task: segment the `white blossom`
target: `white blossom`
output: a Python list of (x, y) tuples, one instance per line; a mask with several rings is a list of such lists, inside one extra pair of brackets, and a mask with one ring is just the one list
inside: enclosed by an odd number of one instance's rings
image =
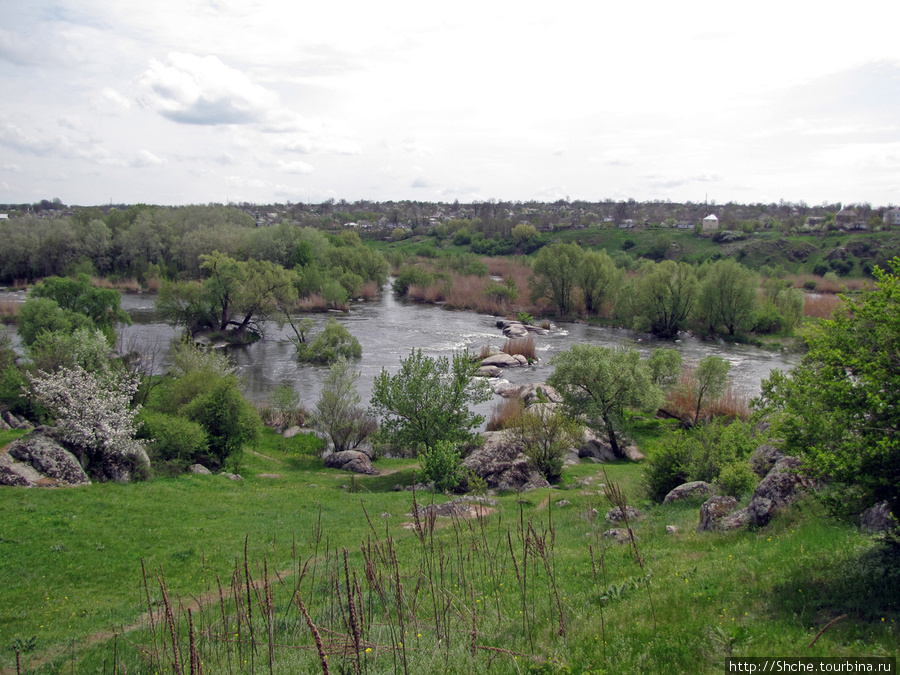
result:
[(36, 376), (30, 376), (32, 393), (54, 417), (63, 440), (95, 456), (130, 455), (139, 449), (139, 442), (134, 439), (136, 431), (135, 419), (140, 406), (132, 407), (131, 400), (138, 387), (138, 379), (125, 374), (89, 372), (77, 365), (71, 368), (61, 368), (51, 374), (40, 370)]

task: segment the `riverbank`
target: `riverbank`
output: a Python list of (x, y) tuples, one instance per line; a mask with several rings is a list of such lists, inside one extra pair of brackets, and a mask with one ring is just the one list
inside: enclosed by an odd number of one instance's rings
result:
[[(320, 460), (297, 453), (291, 443), (267, 431), (255, 451), (246, 453), (240, 482), (220, 476), (185, 476), (139, 484), (100, 484), (66, 490), (0, 490), (0, 508), (5, 513), (0, 571), (5, 580), (0, 644), (20, 646), (22, 672), (171, 671), (172, 648), (165, 610), (170, 608), (185, 673), (190, 661), (190, 607), (195, 651), (206, 672), (268, 672), (270, 657), (276, 672), (320, 672), (321, 660), (298, 598), (319, 634), (332, 673), (359, 659), (363, 673), (497, 672), (715, 673), (724, 657), (757, 655), (843, 657), (894, 654), (898, 624), (899, 577), (874, 540), (846, 524), (821, 519), (812, 504), (795, 508), (760, 530), (726, 534), (696, 533), (698, 504), (652, 505), (641, 499), (638, 464), (569, 466), (559, 489), (496, 495), (475, 521), (445, 518), (417, 520), (410, 515), (413, 503), (448, 502), (447, 496), (392, 491), (415, 480), (415, 461), (378, 460), (382, 476), (353, 476), (322, 468)], [(601, 484), (618, 484), (643, 516), (632, 524), (644, 569), (637, 563), (634, 549), (603, 535), (609, 528)], [(15, 650), (0, 652), (2, 673), (16, 673)], [(357, 623), (348, 614), (348, 582)]]

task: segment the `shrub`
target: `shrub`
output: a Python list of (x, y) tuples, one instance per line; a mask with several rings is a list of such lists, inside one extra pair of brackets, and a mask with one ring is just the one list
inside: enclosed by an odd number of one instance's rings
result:
[(740, 461), (727, 464), (721, 469), (715, 483), (723, 494), (739, 498), (753, 490), (757, 484), (759, 480), (758, 476), (751, 470), (749, 464), (745, 461)]
[(564, 456), (576, 444), (580, 430), (580, 426), (570, 418), (557, 410), (545, 407), (527, 410), (509, 427), (512, 435), (523, 447), (529, 465), (540, 473), (550, 482), (557, 482), (562, 474)]
[(300, 361), (316, 363), (333, 363), (341, 358), (359, 358), (362, 352), (360, 343), (347, 329), (333, 318), (331, 318), (323, 331), (316, 336), (312, 343), (296, 341), (297, 356)]
[[(678, 431), (662, 438), (649, 447), (642, 477), (642, 482), (647, 496), (655, 501), (661, 501), (670, 490), (685, 482), (700, 480), (710, 483), (717, 482), (725, 467), (735, 463), (744, 463), (756, 447), (756, 437), (754, 429), (748, 423), (717, 421), (690, 431)], [(747, 477), (741, 475), (742, 469), (730, 469), (723, 478), (730, 489), (739, 489)]]
[(257, 439), (261, 425), (259, 416), (255, 409), (240, 393), (235, 380), (228, 378), (223, 378), (207, 393), (191, 401), (183, 410), (185, 417), (201, 425), (207, 433), (210, 451), (222, 467), (229, 461), (235, 469), (239, 464), (244, 445), (253, 442)]
[(434, 483), (435, 490), (443, 492), (451, 490), (459, 485), (467, 475), (463, 468), (461, 454), (456, 444), (449, 441), (442, 440), (437, 442), (431, 448), (425, 447), (419, 452), (419, 460), (423, 473), (427, 480)]
[(40, 371), (34, 376), (30, 376), (32, 393), (57, 421), (57, 426), (63, 440), (78, 451), (87, 460), (85, 464), (102, 461), (111, 456), (123, 458), (141, 458), (144, 454), (140, 443), (135, 440), (137, 409), (130, 405), (139, 384), (135, 378), (117, 373), (91, 373), (76, 365), (71, 368), (62, 368), (52, 373)]
[(317, 402), (313, 421), (316, 429), (330, 438), (334, 452), (352, 450), (362, 444), (377, 427), (377, 421), (359, 406), (360, 398), (356, 386), (359, 373), (351, 370), (346, 360), (340, 359), (332, 365), (325, 379), (321, 393)]
[(200, 460), (208, 451), (209, 447), (205, 431), (200, 424), (180, 416), (151, 411), (143, 409), (138, 417), (139, 429), (136, 437), (149, 441), (148, 450), (152, 459), (166, 461), (179, 460), (185, 464)]

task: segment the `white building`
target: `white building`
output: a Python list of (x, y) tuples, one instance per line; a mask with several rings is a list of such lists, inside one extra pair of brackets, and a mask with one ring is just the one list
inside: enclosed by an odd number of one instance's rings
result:
[(719, 220), (715, 214), (710, 214), (702, 219), (702, 228), (704, 231), (709, 230), (717, 230), (719, 226)]

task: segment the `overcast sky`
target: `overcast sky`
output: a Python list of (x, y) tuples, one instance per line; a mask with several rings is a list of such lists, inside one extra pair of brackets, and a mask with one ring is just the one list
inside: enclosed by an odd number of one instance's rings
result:
[(0, 202), (29, 202), (57, 197), (67, 204), (253, 202), (319, 202), (326, 199), (504, 200), (615, 199), (739, 202), (775, 201), (900, 203), (900, 9), (895, 0), (828, 3), (788, 0), (756, 3), (581, 0), (495, 2), (211, 0), (0, 0)]

